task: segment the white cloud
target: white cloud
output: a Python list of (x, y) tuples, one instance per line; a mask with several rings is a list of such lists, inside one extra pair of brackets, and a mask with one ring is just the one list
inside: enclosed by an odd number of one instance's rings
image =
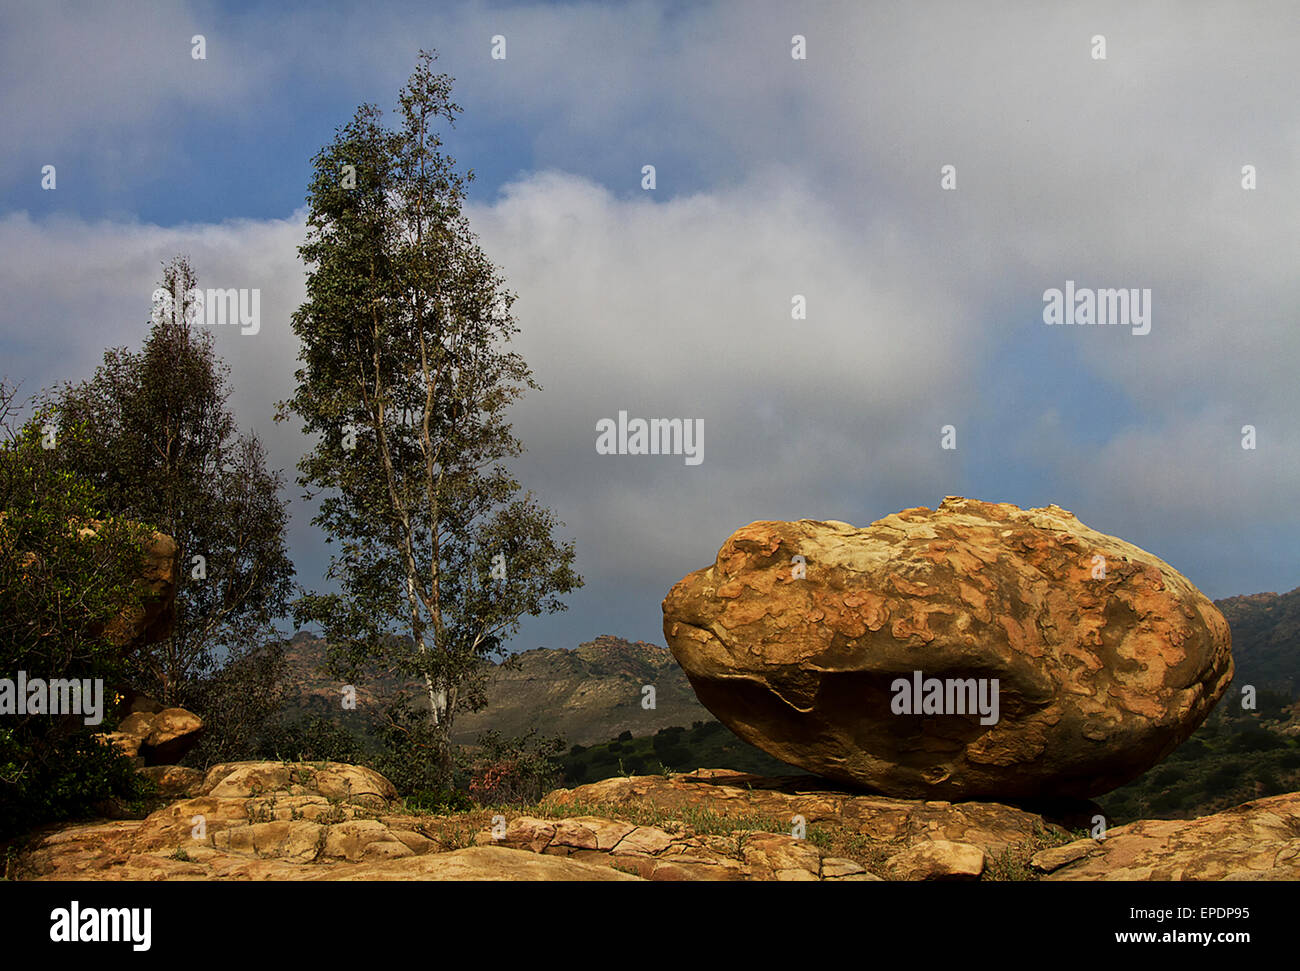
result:
[[(546, 389), (520, 406), (515, 423), (529, 450), (519, 469), (577, 534), (583, 565), (602, 595), (665, 584), (708, 561), (729, 531), (755, 517), (882, 515), (962, 488), (1012, 491), (1024, 464), (1117, 529), (1193, 536), (1202, 524), (1270, 519), (1281, 535), (1296, 536), (1300, 331), (1295, 325), (1300, 128), (1292, 103), (1298, 24), (1287, 3), (1227, 7), (1137, 6), (775, 4), (463, 6), (441, 11), (257, 12), (223, 20), (203, 10), (157, 17), (54, 14), (0, 41), (0, 61), (17, 81), (1, 102), (17, 139), (67, 144), (89, 130), (123, 153), (156, 137), (154, 113), (170, 106), (231, 113), (271, 96), (266, 86), (318, 82), (390, 106), (419, 46), (437, 47), (467, 109), (533, 142), (539, 167), (470, 211), (485, 248), (519, 294), (520, 348)], [(221, 338), (235, 371), (237, 408), (260, 428), (272, 402), (289, 394), (295, 362), (286, 319), (302, 297), (301, 218), (174, 228), (11, 215), (0, 221), (2, 336), (13, 364), (38, 383), (89, 371), (105, 345), (138, 342), (160, 260), (188, 250), (204, 280), (264, 288), (262, 336)], [(1070, 278), (1083, 285), (1152, 288), (1156, 312), (1150, 336), (1062, 329), (1043, 339), (1041, 292)], [(638, 415), (705, 419), (706, 464), (693, 469), (671, 459), (596, 457), (594, 421), (623, 409)], [(1077, 373), (1130, 404), (1109, 410), (1097, 444), (1072, 437), (1088, 416), (1063, 415), (1051, 382)], [(210, 62), (210, 78), (197, 87), (191, 65), (130, 55), (164, 48), (213, 21), (242, 68)], [(999, 381), (999, 350), (1032, 337), (1046, 388), (1026, 401), (1007, 401)], [(988, 454), (939, 452), (938, 424), (963, 422), (959, 442), (992, 442)], [(83, 63), (65, 78), (29, 51), (73, 55)], [(280, 464), (292, 465), (293, 437), (283, 426), (267, 433)], [(659, 163), (660, 190), (643, 194), (634, 187), (642, 163)], [(1239, 455), (1240, 425), (1260, 427), (1260, 450)], [(939, 191), (939, 165), (958, 166), (958, 191)], [(808, 35), (808, 61), (789, 59), (790, 34)], [(809, 320), (790, 320), (790, 295), (808, 296)], [(487, 57), (492, 34), (508, 36), (508, 61)], [(628, 172), (607, 188), (572, 172)], [(1259, 190), (1239, 188), (1243, 163), (1259, 166)], [(1092, 34), (1107, 35), (1108, 61), (1088, 57)], [(1013, 422), (1004, 429), (969, 429), (982, 420)]]

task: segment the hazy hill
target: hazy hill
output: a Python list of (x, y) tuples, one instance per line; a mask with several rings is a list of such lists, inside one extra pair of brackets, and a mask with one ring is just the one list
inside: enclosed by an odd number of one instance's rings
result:
[[(603, 635), (572, 650), (540, 648), (520, 653), (518, 670), (496, 667), (488, 693), (488, 707), (481, 713), (458, 715), (454, 736), (457, 742), (473, 742), (481, 732), (490, 729), (515, 737), (534, 727), (544, 735), (562, 734), (569, 745), (605, 742), (627, 730), (636, 735), (652, 735), (660, 729), (714, 718), (696, 699), (683, 672), (665, 647)], [(287, 654), (291, 692), (300, 698), (299, 710), (338, 711), (339, 683), (324, 676), (319, 669), (326, 648), (323, 640), (301, 631), (290, 641)], [(357, 686), (358, 707), (371, 705), (377, 696), (402, 687), (395, 679), (374, 672)], [(655, 709), (642, 708), (643, 686), (655, 686)], [(419, 686), (409, 682), (406, 687), (415, 693)]]
[(1236, 668), (1235, 683), (1239, 685), (1250, 684), (1276, 691), (1282, 691), (1293, 697), (1300, 684), (1300, 587), (1285, 594), (1263, 593), (1228, 598), (1214, 602), (1227, 619), (1232, 632), (1233, 655)]
[[(535, 726), (541, 734), (561, 734), (570, 745), (604, 742), (627, 730), (636, 735), (651, 735), (663, 727), (691, 725), (696, 720), (712, 720), (712, 716), (697, 700), (682, 670), (666, 648), (644, 642), (632, 642), (605, 634), (570, 651), (542, 648), (521, 653), (519, 670), (498, 669), (488, 693), (488, 706), (483, 712), (458, 716), (455, 738), (468, 743), (482, 731), (492, 728), (508, 736), (518, 735)], [(655, 709), (642, 708), (643, 686), (655, 686)]]

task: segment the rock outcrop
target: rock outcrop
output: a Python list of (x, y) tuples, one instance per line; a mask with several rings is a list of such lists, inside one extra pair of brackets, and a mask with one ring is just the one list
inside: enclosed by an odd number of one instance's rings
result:
[(122, 720), (113, 732), (99, 734), (99, 738), (114, 745), (125, 755), (142, 760), (140, 764), (147, 766), (170, 766), (176, 763), (198, 743), (203, 724), (199, 717), (185, 709), (176, 707), (160, 708), (156, 711), (137, 710)]
[(1038, 853), (1031, 859), (1034, 868), (1047, 874), (1044, 879), (1060, 881), (1101, 880), (1156, 881), (1207, 880), (1300, 880), (1300, 793), (1290, 793), (1249, 802), (1219, 813), (1191, 820), (1144, 820), (1111, 829), (1104, 840), (1084, 839)]
[[(43, 837), (22, 856), (12, 876), (29, 879), (159, 880), (172, 879), (503, 879), (812, 880), (947, 879), (969, 875), (974, 864), (1018, 846), (1038, 847), (1045, 836), (1058, 843), (1069, 839), (1066, 831), (1034, 814), (994, 804), (919, 803), (823, 790), (818, 779), (769, 779), (716, 769), (679, 776), (618, 778), (550, 794), (547, 817), (515, 814), (492, 826), (494, 812), (479, 812), (480, 827), (467, 832), (459, 819), (405, 814), (390, 782), (368, 768), (332, 763), (252, 762), (217, 765), (203, 775), (185, 769), (150, 769), (182, 797), (143, 819), (70, 826)], [(842, 850), (830, 844), (831, 831), (847, 836)], [(655, 806), (654, 821), (636, 818)], [(482, 853), (471, 853), (464, 843), (474, 843)]]
[[(1030, 510), (949, 496), (938, 509), (911, 508), (861, 529), (837, 521), (757, 522), (736, 531), (722, 546), (714, 564), (675, 584), (663, 604), (665, 638), (703, 704), (738, 735), (780, 759), (826, 778), (898, 796), (952, 799), (1082, 797), (1100, 794), (1131, 780), (1171, 752), (1207, 715), (1233, 676), (1228, 625), (1213, 604), (1169, 564), (1122, 540), (1097, 532), (1058, 506)], [(997, 684), (997, 710), (981, 706)]]
[(636, 878), (609, 867), (598, 867), (576, 860), (539, 858), (500, 847), (450, 847), (430, 834), (427, 817), (404, 815), (391, 783), (376, 772), (353, 765), (256, 762), (216, 765), (196, 784), (185, 769), (173, 780), (189, 787), (184, 797), (141, 820), (126, 820), (67, 827), (42, 838), (14, 867), (12, 877), (42, 880), (418, 880), (441, 879), (512, 880), (623, 880)]
[(142, 820), (121, 820), (69, 826), (39, 835), (11, 862), (7, 877), (33, 880), (673, 880), (828, 881), (1022, 879), (1295, 879), (1300, 876), (1300, 793), (1260, 800), (1214, 816), (1192, 821), (1146, 821), (1115, 828), (1104, 841), (1078, 839), (1055, 821), (1028, 810), (992, 803), (905, 800), (833, 790), (811, 777), (771, 779), (714, 769), (667, 777), (622, 777), (551, 793), (532, 813), (485, 809), (450, 817), (406, 813), (390, 782), (368, 768), (332, 763), (246, 762), (217, 765), (201, 776), (191, 770), (156, 769), (182, 796)]

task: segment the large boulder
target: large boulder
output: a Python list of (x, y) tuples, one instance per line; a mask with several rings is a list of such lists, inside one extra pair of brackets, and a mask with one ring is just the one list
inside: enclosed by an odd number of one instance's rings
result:
[(174, 765), (199, 742), (203, 724), (198, 716), (182, 708), (172, 707), (151, 712), (146, 709), (134, 711), (121, 721), (115, 732), (97, 735), (102, 741), (112, 744), (129, 757), (138, 757), (148, 766)]
[(898, 796), (952, 799), (1082, 797), (1104, 793), (1130, 780), (1166, 756), (1202, 722), (1233, 677), (1229, 629), (1220, 612), (1186, 578), (1152, 554), (1088, 527), (1059, 506), (1031, 510), (949, 496), (938, 509), (911, 508), (861, 529), (839, 521), (757, 522), (738, 530), (722, 545), (714, 564), (677, 582), (663, 603), (665, 637), (702, 703), (739, 736), (773, 755), (824, 777)]

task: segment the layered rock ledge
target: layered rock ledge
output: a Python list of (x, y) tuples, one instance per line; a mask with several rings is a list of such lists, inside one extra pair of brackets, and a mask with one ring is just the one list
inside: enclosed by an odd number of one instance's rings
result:
[(387, 779), (365, 768), (335, 763), (254, 762), (219, 765), (191, 781), (183, 797), (140, 820), (119, 820), (61, 827), (33, 837), (9, 866), (9, 878), (32, 880), (672, 880), (829, 881), (1021, 879), (1073, 880), (1220, 879), (1300, 879), (1300, 794), (1272, 797), (1192, 821), (1145, 821), (1113, 829), (1107, 840), (1071, 839), (1081, 834), (1028, 809), (992, 803), (907, 800), (834, 790), (811, 778), (770, 779), (723, 770), (701, 770), (685, 775), (616, 778), (553, 793), (531, 810), (489, 809), (449, 817), (406, 813)]

